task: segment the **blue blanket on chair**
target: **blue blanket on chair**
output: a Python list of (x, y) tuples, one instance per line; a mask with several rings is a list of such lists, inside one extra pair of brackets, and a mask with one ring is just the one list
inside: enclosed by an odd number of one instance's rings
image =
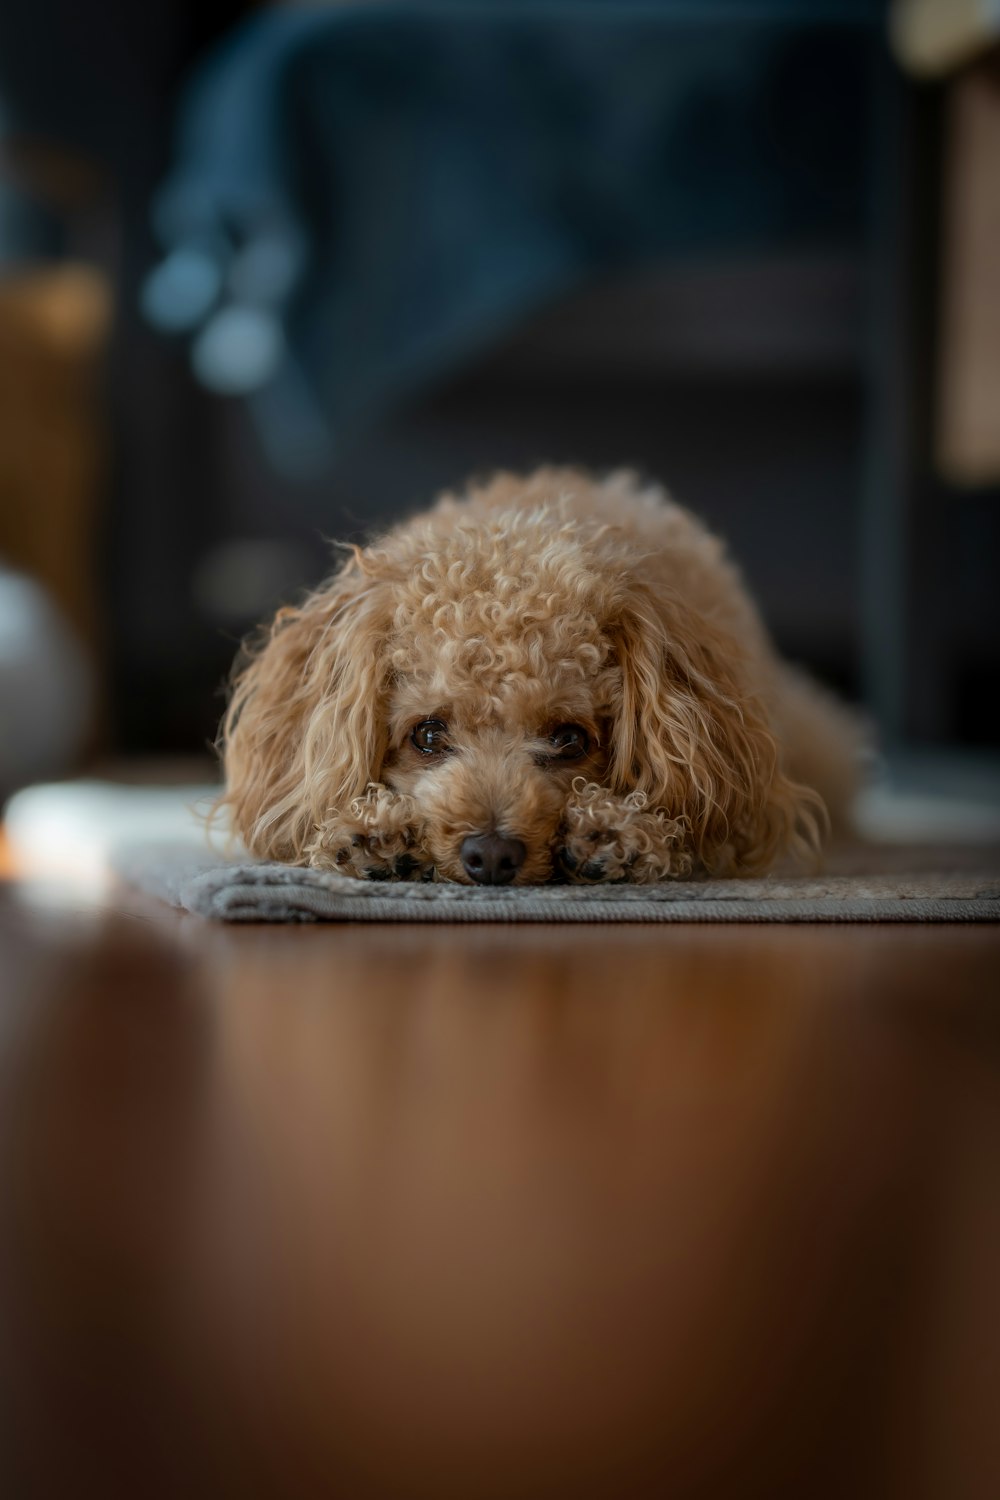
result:
[(326, 456), (332, 435), (372, 416), (390, 399), (459, 366), (540, 306), (594, 278), (662, 256), (843, 239), (856, 232), (863, 212), (863, 184), (845, 167), (844, 137), (864, 129), (864, 49), (884, 7), (876, 0), (728, 0), (610, 0), (483, 3), (355, 4), (319, 11), (270, 10), (242, 26), (202, 68), (181, 103), (176, 165), (156, 204), (156, 227), (168, 254), (146, 283), (146, 310), (155, 324), (192, 337), (195, 368), (208, 386), (252, 396), (273, 453), (287, 468)]

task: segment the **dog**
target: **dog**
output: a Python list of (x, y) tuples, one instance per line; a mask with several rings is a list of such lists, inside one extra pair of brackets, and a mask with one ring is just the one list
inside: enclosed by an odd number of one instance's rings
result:
[(764, 872), (784, 856), (814, 856), (830, 824), (846, 822), (857, 779), (862, 737), (849, 711), (776, 654), (753, 603), (719, 540), (661, 490), (622, 470), (604, 477), (552, 466), (523, 477), (500, 472), (351, 553), (337, 572), (296, 607), (284, 608), (239, 658), (220, 737), (231, 825), (254, 855), (372, 880), (433, 880), (485, 885), (655, 881)]

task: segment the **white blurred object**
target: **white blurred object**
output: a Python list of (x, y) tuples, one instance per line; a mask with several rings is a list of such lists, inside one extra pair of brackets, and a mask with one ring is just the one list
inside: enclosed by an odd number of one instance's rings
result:
[(92, 672), (81, 645), (44, 590), (30, 578), (0, 568), (0, 799), (20, 785), (68, 770), (83, 745), (89, 727), (93, 700)]
[(1000, 843), (1000, 762), (964, 753), (932, 752), (899, 753), (882, 766), (879, 778), (864, 790), (854, 811), (858, 831), (867, 839), (897, 843), (946, 843), (984, 845)]
[(952, 798), (891, 791), (885, 788), (873, 788), (862, 795), (855, 815), (859, 832), (873, 841), (909, 843), (930, 843), (947, 842), (981, 844), (1000, 842), (1000, 810), (980, 803)]
[(223, 819), (209, 827), (208, 818), (219, 787), (190, 785), (170, 787), (124, 785), (93, 780), (30, 786), (13, 797), (3, 818), (11, 860), (18, 874), (31, 878), (52, 876), (101, 880), (108, 872), (112, 851), (136, 844), (176, 845), (225, 852), (227, 827)]

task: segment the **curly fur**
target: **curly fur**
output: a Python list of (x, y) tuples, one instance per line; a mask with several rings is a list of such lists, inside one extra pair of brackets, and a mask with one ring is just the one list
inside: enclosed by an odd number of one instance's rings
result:
[[(284, 609), (240, 661), (221, 736), (227, 785), (223, 801), (247, 847), (262, 857), (337, 869), (367, 878), (468, 880), (458, 851), (467, 835), (493, 831), (521, 840), (527, 849), (518, 884), (550, 879), (652, 881), (679, 876), (760, 871), (786, 853), (814, 853), (829, 814), (843, 817), (854, 788), (860, 736), (847, 711), (777, 657), (752, 603), (717, 539), (660, 491), (622, 472), (600, 480), (574, 470), (544, 469), (526, 477), (501, 474), (352, 552), (338, 572), (297, 607)], [(591, 745), (584, 760), (566, 764), (546, 756), (554, 724), (584, 725)], [(447, 722), (451, 753), (426, 758), (409, 743), (413, 726), (428, 717)]]

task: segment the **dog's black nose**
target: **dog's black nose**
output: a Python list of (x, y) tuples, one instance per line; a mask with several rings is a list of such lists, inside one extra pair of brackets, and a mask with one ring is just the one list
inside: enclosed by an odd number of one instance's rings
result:
[(469, 876), (474, 882), (485, 885), (503, 885), (511, 882), (524, 862), (526, 851), (524, 843), (517, 839), (492, 833), (466, 837), (460, 851), (462, 863)]

